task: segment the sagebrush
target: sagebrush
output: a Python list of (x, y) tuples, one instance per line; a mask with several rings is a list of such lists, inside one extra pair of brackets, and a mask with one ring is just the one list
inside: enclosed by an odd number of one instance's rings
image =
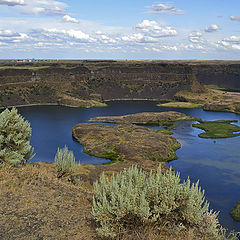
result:
[(63, 149), (59, 149), (59, 147), (55, 156), (54, 162), (54, 166), (57, 172), (58, 177), (62, 177), (63, 175), (70, 174), (76, 171), (79, 166), (76, 162), (74, 155), (72, 151), (68, 150), (67, 146), (66, 145)]
[(25, 163), (31, 159), (34, 155), (33, 154), (34, 149), (30, 146), (31, 130), (30, 123), (23, 118), (18, 112), (16, 108), (12, 108), (11, 110), (5, 109), (0, 115), (0, 167), (7, 165), (18, 166)]
[(163, 174), (160, 167), (154, 172), (146, 173), (142, 170), (134, 166), (116, 175), (113, 175), (110, 180), (102, 173), (100, 180), (94, 183), (95, 196), (93, 198), (93, 202), (92, 213), (99, 226), (97, 230), (100, 236), (115, 238), (119, 233), (143, 228), (148, 225), (153, 226), (157, 229), (163, 226), (170, 231), (179, 232), (190, 228), (197, 229), (198, 233), (203, 234), (209, 237), (216, 237), (218, 234), (218, 226), (217, 213), (209, 210), (209, 203), (205, 201), (204, 192), (199, 186), (199, 182), (191, 184), (189, 179), (180, 184), (179, 173), (175, 173), (171, 168)]

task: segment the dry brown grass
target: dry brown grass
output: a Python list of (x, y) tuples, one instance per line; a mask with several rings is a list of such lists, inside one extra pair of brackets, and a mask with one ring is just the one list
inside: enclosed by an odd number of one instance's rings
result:
[(45, 163), (35, 163), (18, 169), (8, 168), (0, 169), (0, 232), (0, 240), (11, 239), (23, 239), (27, 240), (42, 239), (95, 239), (95, 233), (91, 217), (91, 195), (89, 191), (85, 191), (84, 186), (76, 186), (70, 183), (66, 179), (58, 180), (51, 164)]
[[(92, 165), (81, 165), (81, 170), (72, 177), (67, 175), (65, 178), (58, 179), (52, 163), (39, 162), (18, 168), (7, 167), (0, 169), (0, 239), (3, 240), (49, 240), (59, 240), (63, 239), (78, 240), (86, 240), (99, 239), (95, 232), (96, 226), (92, 217), (91, 212), (93, 188), (92, 184), (99, 176), (103, 171), (108, 170), (109, 174), (122, 170), (130, 165), (126, 164), (105, 166), (101, 165), (96, 166)], [(80, 178), (81, 185), (75, 185), (69, 180), (75, 180)]]
[[(0, 239), (3, 240), (92, 240), (102, 239), (97, 236), (96, 230), (97, 226), (91, 214), (93, 188), (92, 184), (99, 176), (103, 171), (107, 171), (109, 175), (129, 167), (130, 165), (126, 164), (114, 165), (81, 165), (80, 171), (72, 176), (67, 176), (64, 178), (58, 179), (52, 163), (39, 162), (18, 168), (7, 167), (0, 169)], [(204, 238), (196, 233), (198, 229), (186, 229), (186, 231), (176, 232), (169, 222), (166, 222), (167, 226), (163, 224), (157, 228), (153, 226), (137, 227), (131, 230), (119, 233), (118, 240), (199, 240)], [(148, 162), (144, 164), (146, 170), (155, 168), (155, 165)], [(72, 180), (80, 179), (81, 184), (73, 185)], [(161, 167), (166, 170), (166, 165)], [(173, 229), (172, 232), (168, 229)]]

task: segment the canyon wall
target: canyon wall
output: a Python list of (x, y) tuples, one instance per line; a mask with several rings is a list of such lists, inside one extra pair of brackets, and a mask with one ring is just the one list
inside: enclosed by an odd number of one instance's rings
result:
[(37, 61), (29, 63), (12, 61), (10, 62), (0, 62), (0, 105), (3, 106), (39, 103), (61, 103), (62, 99), (66, 96), (73, 98), (89, 100), (90, 99), (106, 100), (111, 99), (171, 99), (179, 91), (184, 89), (200, 93), (203, 89), (201, 85), (212, 84), (227, 88), (240, 88), (240, 62), (224, 61), (118, 61), (89, 61), (85, 60), (73, 61), (61, 60), (63, 61)]

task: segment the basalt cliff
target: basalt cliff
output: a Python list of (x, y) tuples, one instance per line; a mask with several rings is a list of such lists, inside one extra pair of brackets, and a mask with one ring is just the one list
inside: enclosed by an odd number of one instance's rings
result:
[(120, 99), (171, 99), (180, 91), (184, 90), (196, 93), (200, 93), (205, 91), (204, 85), (217, 85), (215, 86), (231, 89), (240, 89), (240, 62), (236, 61), (130, 61), (84, 60), (72, 61), (68, 60), (54, 61), (48, 61), (40, 60), (32, 62), (22, 62), (10, 60), (12, 61), (0, 61), (0, 106), (5, 106), (35, 104), (51, 103), (74, 106), (103, 106), (101, 100)]

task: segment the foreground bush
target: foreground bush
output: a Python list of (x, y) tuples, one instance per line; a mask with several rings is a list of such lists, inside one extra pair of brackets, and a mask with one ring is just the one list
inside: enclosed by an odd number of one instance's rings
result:
[(77, 166), (73, 152), (68, 150), (67, 146), (66, 145), (63, 149), (59, 149), (59, 147), (55, 156), (54, 162), (54, 166), (57, 172), (58, 177), (62, 177), (64, 175), (70, 174), (76, 171), (77, 170)]
[(30, 145), (31, 129), (29, 122), (24, 120), (24, 119), (18, 112), (16, 108), (12, 108), (11, 111), (7, 109), (3, 111), (0, 115), (0, 167), (7, 165), (18, 166), (25, 163), (33, 157), (33, 149)]
[(94, 183), (94, 187), (96, 194), (93, 200), (92, 214), (100, 226), (97, 230), (99, 235), (114, 238), (121, 232), (127, 232), (136, 231), (136, 229), (142, 229), (148, 226), (154, 226), (154, 229), (161, 229), (161, 225), (170, 232), (181, 232), (191, 228), (196, 229), (198, 233), (210, 237), (215, 237), (218, 233), (217, 226), (218, 228), (217, 214), (208, 210), (209, 204), (205, 200), (204, 193), (198, 185), (198, 182), (192, 185), (189, 179), (181, 184), (179, 174), (174, 172), (170, 169), (164, 174), (162, 174), (160, 166), (156, 173), (151, 172), (147, 174), (136, 167), (132, 167), (122, 172), (118, 176), (114, 175), (108, 180), (103, 174), (100, 178), (100, 181)]

